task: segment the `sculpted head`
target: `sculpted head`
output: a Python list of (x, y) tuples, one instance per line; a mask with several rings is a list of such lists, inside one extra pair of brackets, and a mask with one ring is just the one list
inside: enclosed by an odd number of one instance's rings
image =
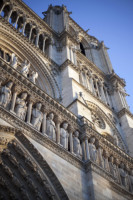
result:
[(54, 118), (54, 113), (50, 113), (49, 116), (49, 117), (52, 121)]
[(10, 89), (11, 89), (13, 85), (13, 83), (14, 82), (10, 81), (5, 85)]
[(77, 131), (76, 130), (74, 134), (75, 136), (76, 137), (78, 138), (79, 136), (79, 132)]
[(66, 122), (63, 123), (63, 128), (66, 130), (68, 127), (68, 123)]
[(114, 160), (113, 156), (110, 156), (110, 162), (113, 163), (114, 161)]
[(120, 168), (124, 169), (124, 163), (121, 162), (120, 164)]
[(27, 97), (27, 93), (25, 92), (24, 91), (21, 95), (21, 99), (25, 100)]
[(41, 110), (42, 104), (40, 102), (36, 104), (36, 108), (39, 110)]
[(90, 143), (94, 144), (95, 142), (95, 137), (91, 137), (90, 139)]

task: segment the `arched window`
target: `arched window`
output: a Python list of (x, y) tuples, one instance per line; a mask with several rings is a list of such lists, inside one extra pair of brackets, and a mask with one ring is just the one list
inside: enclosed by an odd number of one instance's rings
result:
[(24, 35), (27, 37), (29, 37), (31, 27), (29, 23), (27, 24), (26, 25)]
[(6, 61), (9, 62), (10, 62), (11, 57), (7, 52), (6, 54)]
[(80, 49), (82, 54), (86, 56), (84, 47), (82, 43), (80, 43)]
[(8, 15), (10, 11), (10, 6), (8, 5), (6, 5), (1, 13), (1, 16), (7, 19)]
[(34, 28), (32, 31), (31, 38), (31, 42), (35, 44), (37, 33), (36, 29)]
[(46, 39), (45, 44), (45, 52), (48, 56), (49, 54), (49, 39)]
[(9, 24), (10, 23), (13, 25), (15, 25), (15, 23), (17, 19), (17, 15), (18, 15), (16, 11), (13, 11), (11, 16), (9, 20)]
[(43, 50), (43, 38), (42, 33), (39, 37), (39, 41), (38, 45), (41, 50)]
[(23, 27), (23, 23), (24, 23), (23, 17), (19, 17), (18, 21), (17, 26), (16, 28), (21, 32)]
[(0, 3), (0, 11), (2, 8), (3, 4), (3, 0), (1, 0)]

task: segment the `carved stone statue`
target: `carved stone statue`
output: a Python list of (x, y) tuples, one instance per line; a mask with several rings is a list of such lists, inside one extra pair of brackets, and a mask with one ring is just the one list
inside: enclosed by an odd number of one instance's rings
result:
[(28, 73), (29, 73), (30, 63), (27, 62), (27, 60), (25, 60), (24, 63), (21, 64), (22, 69), (21, 72), (23, 75), (27, 77)]
[(64, 148), (68, 149), (68, 136), (69, 136), (67, 131), (68, 125), (68, 123), (66, 122), (64, 122), (61, 129), (60, 130), (60, 143)]
[(115, 134), (113, 135), (114, 141), (114, 145), (118, 146), (119, 145), (119, 141), (117, 135)]
[(37, 103), (35, 108), (33, 108), (32, 113), (32, 118), (31, 122), (34, 127), (39, 131), (40, 129), (43, 117), (43, 115), (41, 111), (40, 112), (42, 104), (41, 103)]
[(46, 124), (46, 132), (50, 139), (54, 140), (55, 142), (56, 140), (56, 135), (55, 130), (56, 132), (56, 127), (54, 121), (53, 122), (54, 116), (54, 114), (52, 113), (50, 113), (47, 119)]
[(91, 138), (90, 139), (89, 147), (90, 159), (95, 162), (96, 162), (97, 158), (97, 152), (94, 142), (95, 144), (95, 138), (93, 137)]
[(126, 187), (127, 183), (126, 182), (127, 174), (124, 168), (124, 164), (122, 163), (120, 164), (119, 173), (120, 171), (121, 184)]
[(104, 168), (106, 171), (110, 171), (109, 167), (108, 156), (109, 158), (109, 153), (106, 151), (105, 150), (103, 156), (104, 164)]
[(111, 174), (118, 180), (119, 180), (119, 175), (118, 172), (119, 174), (116, 164), (114, 163), (114, 159), (112, 155), (109, 159), (109, 166)]
[(20, 98), (17, 98), (16, 101), (16, 105), (15, 110), (16, 114), (20, 119), (25, 120), (26, 112), (27, 110), (26, 101), (25, 101), (27, 97), (27, 93), (25, 92), (21, 94)]
[(0, 89), (0, 105), (4, 106), (5, 108), (10, 101), (11, 99), (11, 89), (13, 85), (13, 82), (11, 81), (9, 82), (4, 86)]
[(104, 164), (103, 153), (103, 148), (99, 146), (97, 153), (98, 157), (98, 164), (102, 167), (104, 168)]
[(16, 55), (13, 53), (12, 52), (10, 64), (14, 69), (17, 69), (18, 60), (18, 56), (17, 58)]
[(78, 139), (79, 135), (79, 132), (77, 131), (75, 131), (73, 141), (73, 150), (76, 155), (81, 158), (82, 156), (82, 151), (79, 138)]
[(32, 81), (35, 85), (36, 81), (37, 77), (38, 79), (38, 73), (33, 71), (31, 72), (33, 73), (31, 73), (29, 78), (31, 82)]

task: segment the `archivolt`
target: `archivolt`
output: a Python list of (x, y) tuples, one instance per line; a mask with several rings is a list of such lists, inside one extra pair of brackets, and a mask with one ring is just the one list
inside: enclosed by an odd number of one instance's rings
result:
[[(38, 152), (25, 136), (19, 131), (14, 129), (14, 137), (7, 145), (1, 153), (0, 172), (0, 199), (6, 199), (4, 200), (11, 199), (30, 199), (37, 200), (35, 199), (43, 200), (41, 199), (56, 200), (69, 200), (63, 188), (55, 175), (47, 163)], [(0, 132), (4, 132), (2, 127), (0, 125)], [(10, 136), (9, 129), (8, 131), (8, 137)]]

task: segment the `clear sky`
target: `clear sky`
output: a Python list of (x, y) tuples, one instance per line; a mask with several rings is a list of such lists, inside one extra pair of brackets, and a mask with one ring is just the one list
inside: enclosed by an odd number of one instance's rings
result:
[(95, 36), (99, 40), (104, 41), (105, 45), (109, 48), (108, 52), (114, 69), (115, 71), (120, 77), (125, 79), (127, 85), (126, 88), (127, 93), (131, 95), (127, 99), (129, 105), (132, 112), (133, 112), (133, 0), (23, 0), (28, 6), (42, 18), (43, 17), (42, 12), (47, 10), (49, 4), (56, 5), (60, 5), (65, 4), (63, 5), (67, 6), (68, 11), (72, 11), (71, 17), (85, 30), (90, 29), (89, 34)]

